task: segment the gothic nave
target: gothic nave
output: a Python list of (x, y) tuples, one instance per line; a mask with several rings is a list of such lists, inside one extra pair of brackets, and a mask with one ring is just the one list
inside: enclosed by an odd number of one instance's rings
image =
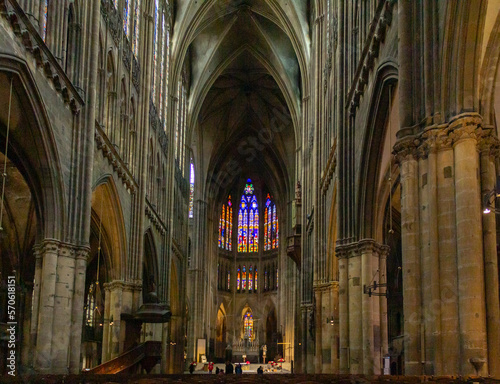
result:
[(264, 363), (283, 360), (283, 368), (301, 374), (488, 376), (500, 379), (500, 230), (495, 203), (500, 194), (500, 35), (500, 1), (491, 0), (0, 0), (0, 371), (1, 375), (112, 373), (119, 362), (128, 361), (127, 373), (183, 374), (193, 361)]

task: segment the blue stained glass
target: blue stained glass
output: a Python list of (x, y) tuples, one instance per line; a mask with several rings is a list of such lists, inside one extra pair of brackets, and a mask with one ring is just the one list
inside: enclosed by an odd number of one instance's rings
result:
[(241, 199), (238, 220), (238, 252), (258, 252), (259, 217), (257, 199), (253, 193), (254, 189), (249, 178), (246, 185)]
[(123, 14), (123, 25), (124, 31), (127, 36), (129, 36), (129, 32), (130, 12), (130, 0), (125, 0)]
[(43, 23), (42, 38), (45, 42), (46, 38), (47, 29), (48, 15), (48, 10), (49, 0), (44, 0), (44, 8)]

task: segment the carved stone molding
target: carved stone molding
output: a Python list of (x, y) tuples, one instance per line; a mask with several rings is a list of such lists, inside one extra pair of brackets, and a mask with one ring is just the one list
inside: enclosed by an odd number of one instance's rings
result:
[(31, 53), (38, 67), (42, 68), (44, 74), (47, 79), (52, 81), (55, 90), (62, 98), (64, 102), (70, 109), (74, 115), (79, 114), (81, 107), (85, 104), (82, 97), (71, 82), (55, 57), (45, 43), (17, 1), (4, 0), (1, 7), (2, 11), (1, 14), (9, 21), (14, 33), (29, 53)]
[(94, 138), (95, 138), (96, 148), (100, 150), (113, 168), (119, 178), (130, 192), (133, 196), (137, 190), (137, 186), (133, 177), (123, 162), (121, 158), (109, 141), (105, 136), (100, 127), (96, 123), (96, 128)]
[(366, 89), (366, 85), (368, 82), (369, 73), (373, 70), (375, 62), (379, 55), (380, 45), (384, 40), (387, 33), (388, 28), (391, 24), (392, 20), (392, 14), (395, 2), (394, 0), (386, 0), (383, 4), (381, 11), (376, 15), (373, 21), (376, 25), (375, 30), (368, 37), (365, 43), (365, 47), (363, 56), (357, 64), (357, 68), (352, 85), (348, 93), (347, 99), (347, 105), (349, 105), (349, 113), (354, 114)]
[(123, 280), (113, 280), (113, 281), (106, 283), (103, 284), (103, 288), (108, 292), (115, 291), (115, 290), (128, 291), (138, 291), (142, 290), (142, 284), (140, 284), (132, 282), (127, 282)]
[(162, 220), (157, 213), (149, 203), (147, 203), (145, 207), (145, 212), (151, 223), (163, 237), (164, 236), (166, 235), (167, 229), (165, 225)]

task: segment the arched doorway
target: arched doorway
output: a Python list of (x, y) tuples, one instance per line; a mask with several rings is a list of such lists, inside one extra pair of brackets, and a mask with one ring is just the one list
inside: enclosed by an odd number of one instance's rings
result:
[(217, 313), (216, 328), (215, 351), (215, 357), (216, 361), (221, 363), (225, 361), (225, 357), (227, 344), (226, 338), (227, 328), (226, 312), (223, 304), (221, 304)]
[(273, 307), (268, 314), (266, 318), (265, 331), (265, 344), (267, 348), (267, 360), (274, 360), (278, 354), (278, 344), (277, 323), (276, 312)]
[(101, 220), (94, 211), (92, 216), (90, 245), (91, 249), (86, 274), (85, 287), (83, 327), (82, 338), (81, 360), (82, 370), (90, 369), (102, 363), (103, 333), (105, 321), (105, 294), (104, 283), (108, 281), (106, 270), (106, 261), (109, 256), (109, 244), (108, 237), (102, 226)]
[[(21, 359), (17, 362), (20, 370), (32, 363), (30, 349), (30, 334), (33, 290), (36, 264), (34, 246), (37, 228), (37, 217), (34, 200), (25, 178), (15, 164), (3, 154), (4, 146), (0, 150), (0, 165), (2, 174), (5, 164), (7, 172), (4, 198), (0, 203), (0, 304), (2, 309), (0, 315), (0, 328), (3, 336), (0, 341), (0, 350), (3, 356), (8, 356), (8, 322), (14, 320), (19, 324), (16, 333), (18, 344), (17, 352)], [(0, 374), (5, 374), (7, 370), (7, 362), (5, 358), (0, 363)], [(10, 308), (15, 310), (15, 318), (9, 318)], [(9, 294), (15, 288), (15, 295)], [(2, 187), (0, 177), (0, 188)]]

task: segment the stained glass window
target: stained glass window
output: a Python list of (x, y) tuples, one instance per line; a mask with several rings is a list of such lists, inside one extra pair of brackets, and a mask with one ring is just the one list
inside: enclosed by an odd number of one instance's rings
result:
[(180, 79), (178, 82), (177, 92), (179, 99), (177, 102), (176, 109), (176, 117), (175, 138), (175, 159), (178, 160), (179, 154), (179, 139), (180, 135), (181, 107), (181, 101), (180, 99), (182, 95), (181, 94), (181, 87), (182, 83)]
[(49, 0), (44, 0), (43, 3), (44, 10), (43, 17), (42, 36), (42, 38), (45, 42), (46, 38), (47, 27), (48, 15), (48, 6)]
[(153, 47), (153, 74), (152, 97), (154, 102), (156, 96), (157, 80), (158, 76), (157, 63), (157, 59), (159, 47), (159, 42), (160, 40), (158, 35), (159, 33), (158, 11), (159, 7), (158, 0), (155, 0), (154, 23)]
[[(163, 60), (165, 60), (166, 72), (163, 74), (165, 83), (165, 95), (169, 95), (168, 94), (167, 91), (168, 90), (169, 76), (168, 78), (169, 70), (170, 47), (170, 32), (168, 24), (164, 33), (165, 39), (166, 37), (166, 42), (163, 49), (164, 49)], [(167, 112), (168, 102), (169, 98), (166, 96), (165, 99), (163, 106), (164, 111), (163, 116), (166, 116)], [(164, 124), (164, 128), (166, 131), (166, 124)]]
[(185, 140), (186, 124), (187, 124), (186, 120), (187, 114), (187, 98), (185, 85), (183, 82), (182, 87), (182, 103), (183, 101), (182, 110), (181, 130), (180, 155), (180, 162), (179, 160), (181, 172), (184, 172), (184, 162), (185, 158), (184, 154), (185, 148), (184, 144)]
[(247, 286), (246, 269), (245, 265), (243, 265), (242, 272), (242, 290), (246, 290)]
[(276, 205), (272, 201), (270, 196), (268, 193), (266, 200), (264, 212), (264, 232), (265, 230), (264, 239), (264, 250), (269, 250), (278, 248), (279, 243), (279, 234), (278, 221), (276, 211)]
[(253, 317), (251, 312), (249, 311), (248, 310), (244, 317), (244, 338), (247, 338), (252, 341), (254, 337), (253, 326)]
[(250, 264), (249, 268), (248, 285), (249, 292), (253, 290), (253, 268)]
[(232, 206), (231, 197), (229, 195), (227, 205), (223, 204), (221, 213), (219, 221), (219, 247), (226, 250), (231, 250), (232, 248), (231, 240), (232, 234)]
[(238, 266), (237, 273), (237, 291), (241, 290), (240, 289), (240, 269)]
[(259, 222), (258, 203), (255, 195), (254, 194), (254, 187), (249, 178), (241, 198), (238, 216), (238, 252), (258, 252)]
[(166, 35), (165, 31), (166, 27), (165, 21), (166, 19), (164, 13), (162, 13), (162, 24), (161, 43), (160, 47), (162, 51), (161, 54), (159, 75), (160, 79), (159, 100), (158, 106), (159, 112), (159, 117), (161, 121), (163, 118), (163, 105), (165, 92), (164, 88), (165, 84), (164, 68), (165, 62), (165, 53), (166, 45), (165, 43)]
[(134, 21), (133, 42), (133, 51), (136, 56), (138, 55), (139, 39), (140, 10), (141, 0), (136, 0), (135, 4), (134, 15)]
[(194, 179), (195, 181), (194, 174), (194, 165), (191, 158), (190, 169), (190, 194), (189, 213), (189, 218), (193, 218), (194, 197)]
[(113, 0), (114, 6), (117, 10), (118, 8), (118, 1), (120, 0)]
[(227, 270), (227, 289), (229, 292), (230, 288), (230, 272), (231, 271)]
[(130, 23), (130, 5), (131, 0), (124, 0), (123, 20), (123, 25), (124, 31), (128, 38), (130, 31), (130, 27), (129, 29)]
[(258, 281), (258, 277), (257, 266), (255, 266), (254, 277), (254, 291), (257, 291), (258, 287), (257, 283)]

